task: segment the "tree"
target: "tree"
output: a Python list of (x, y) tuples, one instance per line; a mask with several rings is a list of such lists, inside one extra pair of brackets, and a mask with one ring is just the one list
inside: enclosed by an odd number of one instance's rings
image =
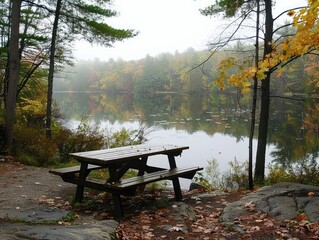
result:
[[(265, 170), (265, 160), (267, 140), (268, 130), (269, 117), (270, 99), (270, 85), (271, 71), (264, 71), (264, 77), (261, 82), (261, 102), (259, 124), (258, 140), (256, 157), (255, 174), (255, 181), (260, 182), (264, 182)], [(273, 26), (272, 5), (272, 1), (265, 0), (265, 26), (264, 43), (263, 60), (273, 51), (272, 40), (273, 42)], [(253, 76), (255, 77), (258, 75), (256, 74)], [(258, 65), (254, 67), (258, 68)]]
[[(58, 4), (54, 4), (55, 1), (34, 1), (24, 0), (23, 15), (20, 16), (21, 28), (19, 48), (19, 63), (24, 65), (24, 73), (20, 73), (20, 81), (17, 88), (17, 96), (26, 85), (30, 78), (32, 78), (37, 69), (41, 67), (44, 68), (48, 63), (47, 59), (49, 58), (48, 91), (47, 102), (47, 120), (46, 122), (47, 136), (51, 136), (52, 94), (54, 73), (57, 68), (57, 63), (71, 63), (70, 59), (66, 56), (70, 53), (71, 43), (76, 39), (84, 39), (92, 43), (100, 44), (108, 47), (112, 46), (113, 42), (118, 41), (135, 36), (137, 34), (133, 30), (119, 29), (115, 29), (105, 23), (106, 18), (116, 16), (117, 12), (107, 9), (111, 1), (94, 0), (83, 2), (82, 0), (70, 1), (57, 1)], [(9, 61), (7, 61), (7, 67), (2, 85), (3, 97), (6, 103), (9, 66)], [(51, 25), (51, 19), (55, 19), (50, 37), (49, 31), (44, 30), (39, 32), (40, 26), (46, 26)], [(1, 26), (5, 26), (5, 22), (1, 21)], [(44, 29), (51, 29), (48, 26)], [(7, 42), (11, 39), (8, 36)], [(47, 41), (51, 39), (51, 44)], [(0, 50), (6, 50), (5, 48)]]
[[(279, 75), (287, 64), (304, 54), (312, 52), (316, 50), (318, 45), (317, 37), (318, 33), (318, 25), (317, 21), (319, 1), (308, 0), (309, 5), (308, 12), (306, 7), (300, 8), (297, 14), (294, 10), (289, 10), (285, 11), (273, 19), (272, 12), (272, 1), (264, 1), (265, 27), (264, 32), (263, 57), (255, 66), (244, 64), (246, 63), (233, 58), (229, 58), (222, 61), (219, 67), (219, 76), (216, 80), (223, 89), (226, 82), (238, 87), (242, 88), (243, 91), (247, 91), (251, 86), (250, 79), (256, 78), (261, 81), (261, 100), (260, 119), (256, 160), (255, 176), (255, 180), (260, 181), (264, 181), (265, 169), (265, 156), (267, 140), (270, 99), (270, 84), (271, 74), (276, 71)], [(214, 6), (205, 9), (203, 13), (208, 15), (221, 11), (226, 11), (226, 16), (232, 16), (236, 11), (240, 7), (244, 9), (243, 13), (241, 17), (245, 19), (250, 9), (255, 6), (255, 1), (243, 2), (245, 1), (222, 0), (217, 2), (218, 7)], [(274, 40), (274, 34), (281, 28), (290, 26), (293, 24), (296, 28), (297, 32), (292, 36), (281, 36)], [(284, 25), (274, 30), (274, 23), (279, 17), (286, 13), (294, 17), (292, 23)], [(236, 32), (230, 36), (231, 37), (214, 45), (215, 51), (228, 44), (234, 39), (239, 40), (234, 37)], [(234, 73), (229, 74), (229, 69), (237, 68)], [(235, 30), (241, 29), (240, 23)]]
[[(220, 72), (219, 78), (216, 79), (222, 88), (226, 82), (242, 88), (244, 92), (251, 87), (250, 79), (256, 76), (258, 80), (261, 80), (261, 106), (257, 154), (256, 158), (255, 179), (258, 181), (264, 181), (265, 165), (265, 153), (267, 138), (269, 116), (270, 96), (270, 82), (271, 74), (277, 71), (277, 74), (281, 74), (285, 66), (302, 55), (314, 52), (318, 49), (319, 40), (318, 39), (319, 26), (318, 21), (318, 11), (319, 5), (318, 1), (312, 0), (308, 0), (308, 7), (299, 8), (299, 11), (295, 12), (298, 9), (293, 9), (285, 11), (275, 18), (272, 17), (272, 1), (264, 1), (265, 10), (265, 28), (263, 58), (259, 61), (258, 66), (245, 66), (234, 58), (223, 60), (219, 68)], [(296, 29), (296, 33), (292, 36), (281, 36), (274, 41), (274, 35), (279, 29), (293, 25)], [(293, 18), (292, 23), (274, 29), (274, 21), (287, 12)], [(236, 72), (228, 76), (227, 71), (236, 66)], [(225, 0), (221, 2), (230, 2)]]
[[(250, 130), (249, 137), (249, 150), (248, 171), (248, 175), (249, 189), (252, 190), (254, 186), (253, 179), (253, 141), (255, 129), (256, 117), (257, 102), (258, 80), (256, 74), (253, 79), (254, 83), (253, 84), (252, 107), (251, 116)], [(256, 14), (256, 31), (255, 52), (255, 67), (258, 68), (259, 56), (259, 36), (260, 14), (260, 1), (258, 0), (256, 2), (257, 7)]]
[(55, 60), (56, 44), (58, 27), (58, 23), (59, 21), (61, 8), (62, 0), (57, 0), (55, 12), (54, 21), (52, 31), (52, 35), (50, 49), (50, 58), (48, 78), (47, 102), (46, 119), (46, 136), (51, 139), (51, 135), (52, 109), (52, 105), (53, 85), (53, 81), (55, 65)]
[(6, 131), (6, 142), (10, 151), (13, 143), (13, 132), (15, 120), (16, 112), (16, 108), (17, 90), (19, 78), (20, 65), (19, 56), (19, 35), (20, 17), (22, 0), (11, 0), (12, 7), (11, 12), (11, 27), (9, 47), (9, 58), (8, 62), (9, 64), (8, 81), (8, 92), (7, 96), (5, 117)]
[[(254, 63), (256, 68), (258, 68), (259, 54), (259, 34), (260, 28), (259, 30), (260, 20), (260, 0), (253, 1), (249, 1), (245, 3), (244, 1), (222, 0), (221, 1), (217, 1), (215, 5), (213, 5), (202, 12), (203, 14), (208, 15), (214, 13), (225, 12), (226, 17), (234, 17), (239, 8), (249, 9), (248, 10), (256, 5), (256, 25), (255, 30), (256, 28), (255, 45), (255, 59)], [(256, 74), (253, 78), (254, 83), (253, 84), (252, 106), (251, 115), (250, 129), (249, 138), (249, 149), (248, 172), (248, 184), (249, 184), (248, 188), (252, 190), (253, 188), (253, 141), (255, 129), (256, 116), (257, 100), (257, 93), (258, 83)], [(243, 17), (245, 19), (245, 13)]]
[[(92, 0), (87, 3), (80, 0), (74, 1), (65, 1), (63, 7), (61, 1), (62, 0), (57, 0), (55, 11), (54, 24), (53, 23), (50, 54), (50, 63), (48, 81), (47, 113), (46, 128), (46, 133), (47, 137), (51, 138), (52, 100), (53, 80), (56, 52), (58, 24), (59, 20), (64, 24), (60, 29), (67, 37), (70, 33), (75, 37), (80, 35), (85, 39), (92, 43), (98, 43), (107, 46), (112, 46), (112, 42), (118, 41), (135, 36), (136, 34), (131, 30), (115, 29), (103, 22), (103, 18), (108, 17), (116, 16), (117, 12), (104, 8), (102, 2), (98, 0)], [(110, 1), (104, 1), (107, 3)]]

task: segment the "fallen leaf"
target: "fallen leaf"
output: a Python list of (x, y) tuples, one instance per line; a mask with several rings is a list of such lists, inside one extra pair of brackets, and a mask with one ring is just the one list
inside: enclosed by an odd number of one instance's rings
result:
[(315, 196), (315, 193), (313, 192), (308, 192), (308, 196), (311, 197)]
[(297, 214), (296, 218), (298, 221), (307, 220), (309, 219), (307, 215), (304, 213), (300, 213), (302, 214)]
[(182, 231), (182, 228), (180, 227), (175, 226), (169, 229), (170, 232), (176, 231), (177, 232)]
[(251, 235), (245, 235), (241, 237), (240, 240), (251, 240), (252, 239)]
[(267, 227), (273, 227), (274, 225), (274, 223), (270, 220), (268, 220), (264, 222), (264, 225)]
[(253, 202), (249, 202), (245, 204), (245, 208), (249, 211), (254, 211), (255, 209), (255, 204)]

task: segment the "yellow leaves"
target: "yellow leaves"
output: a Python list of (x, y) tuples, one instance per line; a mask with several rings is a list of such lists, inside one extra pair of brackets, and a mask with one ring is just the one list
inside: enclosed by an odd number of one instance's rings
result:
[(307, 53), (311, 50), (319, 50), (319, 21), (318, 17), (319, 9), (319, 0), (308, 0), (308, 7), (297, 11), (292, 10), (287, 13), (292, 19), (293, 24), (296, 28), (296, 34), (291, 37), (287, 37), (282, 43), (270, 42), (268, 44), (273, 50), (271, 54), (267, 54), (258, 64), (258, 70), (254, 67), (249, 67), (249, 63), (241, 62), (233, 57), (229, 57), (221, 62), (217, 70), (219, 75), (215, 81), (223, 90), (227, 84), (240, 88), (244, 92), (249, 91), (250, 85), (250, 81), (255, 78), (258, 80), (262, 80), (266, 77), (266, 73), (278, 67), (277, 76), (281, 76), (284, 70), (280, 66), (286, 63), (296, 56), (301, 56)]
[[(247, 91), (247, 90), (250, 85), (250, 83), (246, 81), (251, 75), (255, 75), (250, 73), (248, 72), (250, 71), (246, 72), (246, 68), (242, 65), (238, 63), (237, 59), (233, 57), (229, 57), (221, 61), (221, 62), (217, 69), (219, 74), (219, 76), (215, 79), (215, 83), (218, 84), (221, 90), (224, 90), (227, 83), (231, 85), (242, 89), (242, 91)], [(236, 73), (231, 73), (233, 72), (238, 72)]]
[(40, 101), (34, 100), (24, 98), (20, 98), (23, 100), (23, 105), (21, 109), (26, 112), (28, 112), (37, 115), (42, 114), (44, 111), (45, 107), (44, 103)]

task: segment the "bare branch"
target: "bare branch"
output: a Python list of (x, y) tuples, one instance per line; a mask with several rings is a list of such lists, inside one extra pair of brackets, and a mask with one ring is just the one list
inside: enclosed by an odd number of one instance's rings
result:
[(308, 8), (308, 6), (304, 6), (302, 7), (298, 7), (286, 10), (281, 13), (276, 17), (272, 20), (275, 21), (285, 14), (291, 11), (295, 10), (299, 10), (304, 8)]

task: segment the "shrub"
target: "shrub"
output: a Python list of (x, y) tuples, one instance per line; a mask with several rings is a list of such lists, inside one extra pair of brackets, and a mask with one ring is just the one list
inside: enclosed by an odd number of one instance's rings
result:
[(45, 166), (63, 164), (67, 163), (71, 160), (68, 153), (87, 151), (111, 147), (117, 147), (142, 143), (145, 139), (143, 130), (137, 130), (131, 131), (124, 129), (106, 136), (98, 124), (90, 124), (86, 121), (82, 120), (78, 127), (73, 131), (69, 129), (62, 127), (55, 122), (53, 124), (52, 139), (48, 139), (45, 135), (45, 129), (39, 126), (31, 126), (27, 124), (20, 123), (16, 125), (14, 135), (14, 147), (13, 152), (19, 161), (28, 165)]
[(73, 152), (77, 152), (94, 150), (103, 148), (107, 147), (106, 142), (106, 137), (102, 134), (98, 125), (92, 126), (86, 122), (82, 121), (74, 132), (70, 130), (65, 128), (61, 128), (55, 131), (52, 137), (53, 141), (57, 144), (58, 149), (60, 158), (60, 161), (64, 163), (70, 161), (69, 153)]
[(22, 125), (16, 125), (14, 133), (14, 147), (13, 152), (20, 162), (30, 165), (41, 166), (45, 166), (49, 165), (54, 164), (58, 161), (58, 149), (56, 144), (55, 144), (43, 134), (39, 128), (33, 127), (29, 127)]
[(317, 162), (310, 159), (308, 160), (304, 160), (296, 163), (289, 166), (285, 169), (278, 165), (275, 165), (269, 166), (269, 172), (266, 178), (266, 183), (269, 184), (273, 184), (281, 182), (291, 182), (307, 184), (314, 185), (319, 185), (319, 170)]
[(219, 169), (219, 165), (217, 160), (216, 159), (212, 159), (212, 160), (207, 161), (207, 165), (205, 168), (204, 172), (197, 172), (194, 178), (195, 182), (199, 183), (199, 184), (208, 189), (221, 188), (221, 182)]
[(108, 144), (110, 148), (112, 148), (124, 146), (134, 145), (143, 143), (145, 140), (144, 136), (142, 135), (140, 130), (128, 130), (124, 128), (121, 129), (121, 130), (114, 133), (113, 133), (109, 139)]
[(224, 188), (229, 188), (232, 190), (240, 188), (247, 189), (248, 187), (248, 161), (244, 162), (239, 162), (236, 158), (228, 164), (231, 166), (229, 171), (223, 174), (221, 183), (222, 182), (224, 184)]
[(205, 168), (204, 173), (200, 172), (196, 174), (194, 180), (206, 188), (211, 189), (215, 188), (220, 189), (227, 189), (232, 190), (240, 188), (248, 188), (248, 163), (246, 162), (240, 163), (235, 157), (234, 161), (229, 162), (230, 169), (221, 175), (219, 168), (218, 162), (216, 159), (210, 160)]

